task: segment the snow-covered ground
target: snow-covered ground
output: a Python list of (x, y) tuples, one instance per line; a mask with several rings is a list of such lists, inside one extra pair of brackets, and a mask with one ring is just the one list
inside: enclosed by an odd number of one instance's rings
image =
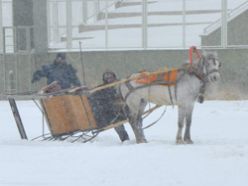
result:
[[(196, 104), (193, 117), (192, 136), (195, 143), (192, 145), (175, 145), (175, 137), (177, 126), (177, 108), (168, 107), (165, 116), (154, 126), (145, 131), (149, 143), (145, 144), (136, 144), (130, 127), (126, 125), (128, 131), (131, 139), (130, 142), (121, 143), (113, 130), (109, 130), (100, 134), (94, 141), (84, 144), (80, 143), (58, 142), (24, 141), (20, 140), (10, 108), (6, 101), (0, 101), (0, 186), (33, 186), (37, 185), (48, 186), (59, 186), (78, 185), (95, 186), (99, 185), (104, 186), (136, 186), (140, 185), (147, 186), (235, 186), (247, 186), (248, 180), (248, 101), (208, 101), (203, 104)], [(18, 101), (18, 105), (28, 136), (30, 139), (40, 134), (42, 129), (41, 115), (35, 105), (31, 102), (23, 101)], [(163, 109), (162, 107), (146, 120), (145, 123), (149, 123), (158, 118)]]

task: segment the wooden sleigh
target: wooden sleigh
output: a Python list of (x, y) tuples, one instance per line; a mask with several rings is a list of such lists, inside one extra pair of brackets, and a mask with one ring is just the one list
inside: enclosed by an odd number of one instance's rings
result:
[[(77, 141), (86, 142), (91, 140), (96, 137), (99, 133), (119, 126), (128, 122), (128, 119), (122, 114), (111, 120), (103, 122), (99, 120), (99, 111), (96, 105), (92, 102), (91, 96), (95, 93), (99, 93), (103, 90), (110, 87), (115, 86), (119, 84), (124, 83), (130, 79), (120, 80), (120, 81), (105, 85), (96, 87), (96, 88), (88, 90), (84, 87), (80, 87), (73, 89), (61, 90), (57, 87), (57, 83), (55, 82), (43, 88), (40, 92), (33, 95), (28, 94), (10, 95), (6, 95), (6, 97), (9, 101), (22, 139), (27, 139), (27, 136), (19, 114), (18, 109), (15, 103), (15, 98), (28, 99), (36, 99), (40, 100), (41, 110), (48, 124), (49, 134), (43, 134), (33, 139), (50, 140), (68, 140), (72, 142)], [(160, 106), (155, 106), (145, 111), (144, 116), (148, 115)], [(105, 118), (104, 114), (102, 117)]]
[[(47, 122), (50, 134), (40, 136), (46, 140), (68, 140), (72, 142), (75, 141), (87, 142), (95, 137), (101, 132), (108, 129), (113, 127), (118, 126), (127, 122), (126, 118), (116, 118), (112, 122), (108, 123), (104, 123), (98, 119), (99, 117), (99, 109), (92, 108), (98, 106), (92, 101), (95, 97), (92, 98), (92, 94), (87, 94), (85, 90), (80, 89), (80, 92), (76, 89), (72, 89), (66, 93), (56, 94), (60, 91), (56, 87), (56, 82), (50, 85), (43, 88), (42, 91), (45, 95), (51, 95), (40, 99), (40, 102), (42, 107), (43, 113)], [(102, 113), (104, 118), (104, 113)]]
[[(105, 90), (105, 87), (98, 87), (96, 91), (91, 93), (87, 95), (83, 89), (83, 91), (71, 90), (70, 94), (66, 95), (54, 95), (40, 100), (44, 115), (48, 124), (50, 134), (42, 137), (43, 139), (48, 140), (65, 140), (73, 142), (75, 141), (86, 142), (91, 140), (96, 137), (99, 133), (113, 128), (121, 125), (128, 122), (128, 120), (124, 112), (109, 120), (103, 120), (99, 119), (99, 113), (100, 117), (104, 118), (109, 117), (102, 110), (109, 109), (106, 107), (99, 110), (99, 101), (96, 105), (95, 100), (99, 98), (93, 93), (101, 94), (101, 90)], [(146, 115), (150, 113), (155, 110), (159, 106), (154, 106), (148, 110), (145, 114)], [(45, 88), (51, 89), (51, 85)], [(77, 92), (73, 96), (72, 92)]]
[[(44, 139), (58, 139), (62, 140), (77, 133), (77, 137), (81, 131), (82, 136), (80, 134), (79, 137), (83, 137), (86, 141), (94, 137), (98, 133), (92, 134), (88, 136), (90, 131), (92, 132), (98, 128), (97, 124), (92, 113), (92, 109), (86, 96), (65, 95), (63, 96), (54, 96), (50, 98), (43, 99), (40, 101), (43, 109), (44, 113), (51, 135), (51, 136)], [(88, 138), (85, 139), (86, 132)]]

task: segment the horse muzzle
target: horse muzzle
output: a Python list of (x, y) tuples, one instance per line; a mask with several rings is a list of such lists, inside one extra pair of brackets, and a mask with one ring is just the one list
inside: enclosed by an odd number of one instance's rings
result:
[(209, 78), (209, 82), (216, 82), (220, 80), (220, 74), (217, 70), (216, 72), (213, 72), (213, 73), (209, 75), (208, 80)]

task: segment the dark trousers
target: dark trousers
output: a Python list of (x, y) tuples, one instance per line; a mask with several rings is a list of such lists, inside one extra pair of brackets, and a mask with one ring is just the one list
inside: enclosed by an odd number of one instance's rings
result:
[(129, 138), (128, 134), (125, 129), (124, 125), (120, 125), (122, 126), (115, 127), (115, 131), (116, 131), (119, 137), (122, 142), (126, 140), (129, 140)]

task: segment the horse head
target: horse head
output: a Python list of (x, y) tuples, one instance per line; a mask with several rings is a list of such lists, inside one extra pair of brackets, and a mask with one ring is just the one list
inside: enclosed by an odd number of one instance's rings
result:
[(209, 52), (204, 51), (202, 54), (201, 59), (199, 65), (201, 66), (203, 75), (205, 80), (208, 82), (215, 82), (219, 80), (220, 78), (220, 71), (221, 63), (218, 59), (218, 56), (216, 52)]

